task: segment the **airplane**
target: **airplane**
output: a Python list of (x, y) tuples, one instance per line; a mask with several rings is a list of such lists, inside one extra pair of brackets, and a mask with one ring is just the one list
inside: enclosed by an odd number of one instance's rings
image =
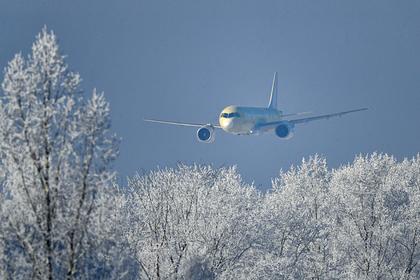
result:
[(367, 108), (356, 109), (334, 113), (314, 116), (297, 118), (298, 116), (310, 114), (306, 112), (290, 114), (283, 114), (283, 111), (277, 110), (278, 90), (278, 76), (275, 71), (272, 84), (269, 103), (267, 107), (247, 107), (231, 105), (223, 109), (219, 116), (219, 124), (192, 123), (154, 119), (144, 119), (144, 121), (171, 125), (191, 127), (198, 127), (196, 134), (198, 142), (211, 143), (215, 141), (215, 129), (221, 129), (226, 132), (237, 135), (259, 135), (268, 132), (273, 132), (281, 139), (290, 139), (294, 134), (294, 129), (296, 125), (322, 119), (327, 119), (355, 112), (367, 110)]

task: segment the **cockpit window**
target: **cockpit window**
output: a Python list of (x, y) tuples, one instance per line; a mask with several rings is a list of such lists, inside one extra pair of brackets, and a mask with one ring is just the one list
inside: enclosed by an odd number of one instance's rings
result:
[(222, 113), (221, 116), (223, 118), (229, 118), (240, 117), (240, 114), (238, 112), (235, 112), (231, 113)]

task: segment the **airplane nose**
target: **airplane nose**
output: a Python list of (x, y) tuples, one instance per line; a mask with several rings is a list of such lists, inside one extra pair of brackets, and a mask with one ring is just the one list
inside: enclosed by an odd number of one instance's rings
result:
[(229, 129), (233, 126), (233, 120), (228, 120), (226, 124), (226, 128)]
[(233, 123), (232, 119), (222, 119), (220, 123), (221, 127), (226, 131), (228, 131), (232, 128), (233, 124)]

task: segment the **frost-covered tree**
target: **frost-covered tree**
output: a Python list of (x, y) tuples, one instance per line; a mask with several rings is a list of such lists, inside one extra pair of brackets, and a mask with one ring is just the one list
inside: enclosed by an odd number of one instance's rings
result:
[(327, 170), (325, 159), (315, 156), (286, 172), (281, 172), (280, 177), (273, 181), (273, 189), (265, 195), (260, 216), (260, 225), (263, 230), (259, 233), (259, 242), (249, 259), (249, 264), (237, 278), (248, 279), (418, 279), (420, 275), (419, 263), (420, 259), (419, 237), (420, 217), (420, 183), (419, 156), (411, 160), (405, 160), (399, 163), (392, 157), (382, 154), (372, 154), (371, 156), (357, 157), (353, 163), (334, 170)]
[(88, 242), (86, 250), (87, 259), (91, 264), (83, 266), (83, 278), (89, 279), (93, 277), (103, 279), (136, 279), (139, 274), (138, 266), (133, 253), (130, 249), (127, 239), (124, 238), (126, 227), (124, 227), (127, 216), (127, 197), (124, 191), (114, 184), (96, 195), (98, 207), (95, 209), (90, 222), (90, 233), (93, 238)]
[(337, 256), (342, 261), (342, 277), (353, 279), (417, 279), (420, 275), (418, 265), (420, 258), (420, 240), (419, 231), (420, 223), (419, 196), (420, 180), (419, 157), (411, 161), (405, 160), (401, 163), (397, 163), (393, 157), (381, 154), (374, 154), (370, 156), (360, 156), (356, 158), (353, 164), (341, 168), (335, 172), (331, 183), (335, 201), (333, 205), (336, 214), (335, 237)]
[[(330, 278), (333, 265), (330, 256), (330, 234), (329, 185), (330, 175), (325, 159), (315, 155), (307, 161), (303, 160), (301, 166), (292, 168), (286, 172), (281, 172), (279, 178), (273, 179), (273, 189), (265, 195), (261, 218), (261, 226), (264, 230), (261, 236), (261, 246), (256, 263), (248, 268), (253, 279), (264, 278), (289, 279), (321, 279)], [(244, 279), (251, 278), (245, 275)]]
[(2, 208), (3, 208), (4, 194), (4, 193), (0, 184), (0, 279), (6, 279), (8, 278), (7, 274), (6, 265), (6, 259), (5, 254), (6, 256), (5, 245), (5, 241), (7, 237), (5, 231), (3, 230), (5, 225), (7, 221), (2, 213), (3, 213)]
[(420, 154), (411, 160), (405, 159), (403, 162), (399, 163), (395, 171), (397, 175), (397, 180), (389, 183), (391, 189), (388, 193), (385, 202), (390, 218), (396, 226), (396, 233), (394, 241), (394, 249), (397, 254), (394, 265), (398, 272), (392, 276), (395, 278), (411, 279), (416, 279), (420, 278)]
[(110, 132), (110, 108), (103, 95), (93, 91), (92, 97), (86, 101), (82, 98), (79, 74), (70, 71), (59, 51), (56, 36), (44, 28), (33, 45), (31, 54), (25, 59), (20, 53), (11, 60), (5, 70), (2, 85), (3, 95), (0, 106), (0, 168), (3, 174), (2, 194), (4, 198), (1, 205), (2, 235), (3, 257), (1, 261), (3, 273), (13, 279), (58, 279), (82, 277), (88, 266), (96, 266), (85, 258), (93, 252), (87, 252), (90, 242), (95, 239), (92, 229), (92, 220), (98, 208), (97, 197), (109, 183), (115, 174), (109, 168), (117, 153), (117, 140)]
[(146, 175), (130, 178), (129, 184), (131, 189), (128, 202), (127, 238), (131, 249), (135, 255), (141, 270), (141, 275), (147, 279), (211, 279), (220, 278), (239, 268), (242, 260), (246, 259), (253, 245), (256, 228), (255, 210), (258, 204), (259, 198), (254, 188), (243, 183), (234, 168), (224, 168), (216, 169), (206, 166), (189, 166), (181, 165), (177, 168), (154, 171)]

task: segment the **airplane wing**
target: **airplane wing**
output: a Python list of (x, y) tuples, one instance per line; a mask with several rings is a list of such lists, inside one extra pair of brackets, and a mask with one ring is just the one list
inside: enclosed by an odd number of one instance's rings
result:
[(194, 127), (202, 127), (208, 125), (210, 125), (215, 128), (221, 128), (220, 125), (209, 124), (197, 123), (188, 123), (173, 121), (162, 120), (152, 119), (142, 119), (147, 122), (151, 122), (165, 124), (181, 126)]
[(284, 117), (298, 116), (312, 114), (312, 112), (308, 111), (309, 112), (303, 112), (295, 113), (285, 114), (281, 116)]
[(322, 115), (304, 118), (298, 119), (288, 120), (292, 123), (295, 124), (306, 123), (312, 121), (323, 119), (328, 119), (334, 117), (340, 117), (346, 114), (352, 113), (355, 112), (367, 110), (367, 108), (359, 108), (361, 109), (357, 109), (346, 111), (335, 113)]
[(287, 121), (293, 124), (298, 124), (305, 123), (317, 120), (326, 119), (333, 118), (331, 117), (336, 117), (355, 112), (363, 111), (369, 109), (367, 108), (359, 108), (361, 109), (357, 109), (346, 111), (329, 114), (315, 116), (311, 117), (296, 119), (287, 119), (280, 121), (273, 122), (262, 124), (261, 127), (270, 128), (275, 127), (275, 126), (283, 121)]

